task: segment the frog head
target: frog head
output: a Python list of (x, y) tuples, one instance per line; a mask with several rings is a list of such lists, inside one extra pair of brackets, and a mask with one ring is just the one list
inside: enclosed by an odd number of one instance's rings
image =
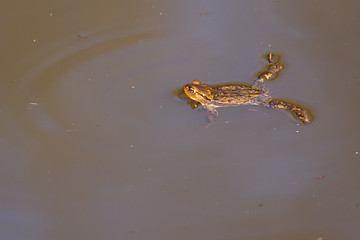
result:
[(200, 81), (196, 79), (197, 80), (193, 80), (191, 84), (188, 84), (184, 86), (184, 91), (187, 96), (191, 99), (197, 102), (204, 103), (208, 102), (212, 100), (212, 90), (213, 88), (206, 84), (201, 83)]

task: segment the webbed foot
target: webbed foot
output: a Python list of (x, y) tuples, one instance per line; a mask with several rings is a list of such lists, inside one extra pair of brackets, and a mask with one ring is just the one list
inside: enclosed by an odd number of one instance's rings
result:
[(269, 52), (266, 56), (266, 60), (270, 63), (268, 64), (274, 64), (279, 62), (280, 58), (279, 56), (275, 56), (274, 54), (270, 52), (270, 54)]

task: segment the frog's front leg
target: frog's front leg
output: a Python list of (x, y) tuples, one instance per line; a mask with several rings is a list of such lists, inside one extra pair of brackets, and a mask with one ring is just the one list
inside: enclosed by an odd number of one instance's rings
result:
[(190, 104), (190, 105), (192, 109), (197, 109), (199, 107), (199, 103), (195, 101), (191, 100), (187, 102)]
[(301, 121), (305, 124), (307, 124), (311, 122), (312, 120), (312, 116), (309, 110), (308, 110), (303, 107), (296, 105), (292, 103), (287, 102), (283, 100), (271, 100), (264, 104), (264, 106), (275, 109), (283, 109), (289, 112), (297, 119)]
[(215, 121), (218, 115), (218, 113), (216, 109), (217, 108), (211, 107), (205, 108), (207, 111), (206, 125), (205, 127), (207, 128), (212, 125), (212, 124), (216, 122)]

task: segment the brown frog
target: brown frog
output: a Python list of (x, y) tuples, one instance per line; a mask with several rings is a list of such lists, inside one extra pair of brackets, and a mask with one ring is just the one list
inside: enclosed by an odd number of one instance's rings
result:
[[(271, 52), (266, 57), (269, 65), (266, 71), (260, 74), (256, 80), (254, 85), (250, 86), (237, 84), (225, 85), (214, 87), (202, 83), (198, 80), (195, 80), (190, 84), (185, 85), (183, 89), (185, 94), (192, 100), (202, 105), (207, 111), (207, 127), (214, 123), (216, 118), (218, 115), (216, 108), (249, 105), (254, 105), (277, 109), (283, 109), (291, 113), (297, 119), (301, 121), (305, 124), (307, 124), (312, 121), (310, 112), (301, 106), (278, 99), (274, 99), (270, 96), (268, 88), (264, 85), (264, 81), (273, 78), (275, 74), (282, 70), (283, 66), (279, 64), (279, 57), (275, 57)], [(193, 108), (197, 108), (196, 104)]]

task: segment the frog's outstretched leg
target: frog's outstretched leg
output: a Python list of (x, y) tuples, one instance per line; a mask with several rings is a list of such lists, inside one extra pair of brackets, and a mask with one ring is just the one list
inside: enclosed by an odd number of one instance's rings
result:
[(283, 66), (279, 64), (279, 57), (275, 57), (272, 53), (268, 53), (266, 57), (268, 62), (270, 64), (268, 68), (265, 72), (261, 73), (255, 81), (255, 86), (258, 88), (265, 88), (264, 85), (264, 80), (268, 80), (270, 79), (277, 73), (283, 69)]
[(270, 100), (270, 101), (264, 104), (264, 106), (275, 109), (283, 109), (290, 112), (295, 118), (301, 121), (305, 124), (307, 124), (311, 122), (312, 121), (312, 117), (310, 112), (304, 108), (288, 102), (281, 100)]
[(205, 127), (207, 128), (213, 124), (213, 122), (214, 124), (216, 119), (218, 115), (218, 114), (217, 110), (214, 108), (206, 108), (207, 112), (206, 126)]

